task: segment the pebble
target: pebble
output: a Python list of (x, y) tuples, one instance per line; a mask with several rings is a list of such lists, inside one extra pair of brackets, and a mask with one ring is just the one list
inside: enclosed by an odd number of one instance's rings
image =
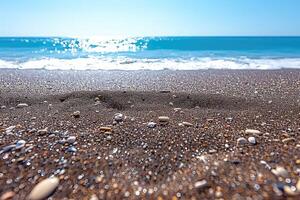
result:
[(99, 200), (97, 196), (94, 194), (92, 194), (89, 200)]
[(77, 150), (75, 147), (71, 146), (72, 147), (68, 147), (66, 151), (70, 153), (74, 153), (78, 151)]
[(40, 135), (44, 135), (48, 133), (48, 127), (44, 128), (46, 129), (41, 129), (37, 131), (37, 134)]
[(277, 168), (271, 170), (272, 173), (277, 176), (284, 177), (288, 177), (289, 175), (288, 171), (284, 168), (280, 166), (275, 167)]
[(149, 122), (147, 126), (149, 128), (155, 128), (157, 124), (154, 122)]
[(248, 142), (252, 144), (253, 145), (257, 144), (256, 143), (256, 138), (251, 136), (251, 137), (248, 138)]
[(183, 125), (188, 127), (193, 126), (193, 124), (188, 122), (182, 122)]
[(73, 112), (72, 116), (75, 118), (79, 118), (80, 116), (80, 111), (76, 111), (74, 112)]
[(118, 122), (118, 123), (123, 121), (124, 117), (123, 114), (119, 113), (116, 113), (113, 118), (114, 120), (114, 121)]
[(72, 144), (76, 141), (76, 137), (75, 136), (71, 136), (67, 138), (67, 142), (70, 144)]
[(180, 108), (174, 108), (175, 113), (179, 112), (183, 109)]
[(112, 128), (110, 127), (100, 127), (100, 132), (112, 132)]
[(218, 152), (216, 151), (218, 150), (213, 149), (211, 149), (207, 152), (211, 154)]
[(300, 178), (297, 182), (296, 187), (299, 192), (300, 190)]
[(65, 139), (61, 139), (63, 140), (59, 140), (58, 143), (63, 145), (64, 144), (67, 142)]
[(262, 160), (261, 159), (260, 164), (264, 165), (265, 168), (269, 170), (271, 170), (271, 167), (266, 161)]
[(284, 143), (295, 142), (296, 141), (295, 138), (286, 138), (281, 141)]
[(17, 126), (11, 126), (5, 129), (6, 133), (7, 134), (11, 133), (16, 127)]
[(241, 137), (237, 139), (237, 144), (239, 145), (243, 145), (247, 144), (247, 140), (243, 137)]
[(232, 117), (229, 117), (225, 118), (225, 121), (229, 123), (230, 123), (234, 120), (233, 119)]
[(15, 192), (11, 191), (10, 191), (3, 193), (0, 198), (0, 200), (10, 200), (15, 196)]
[(28, 107), (28, 104), (24, 103), (20, 103), (15, 107), (18, 108), (23, 108)]
[(170, 117), (164, 116), (159, 116), (159, 119), (158, 117), (160, 124), (168, 124), (170, 119), (168, 118)]
[(212, 123), (214, 120), (215, 119), (209, 118), (208, 117), (207, 122)]
[(112, 140), (112, 136), (110, 135), (109, 134), (106, 138), (107, 141), (111, 141)]
[(3, 105), (2, 107), (1, 105), (1, 109), (6, 109), (6, 106)]
[(6, 147), (2, 148), (2, 150), (0, 150), (0, 154), (5, 153), (10, 151), (16, 147), (16, 145), (7, 145), (9, 146), (4, 146)]
[(200, 189), (204, 188), (208, 186), (208, 184), (206, 180), (200, 180), (202, 181), (197, 181), (194, 185), (195, 188)]
[(286, 194), (290, 196), (295, 196), (299, 195), (300, 192), (296, 190), (296, 187), (294, 186), (284, 185), (283, 189), (285, 193)]
[(58, 186), (59, 184), (59, 180), (57, 177), (53, 177), (44, 180), (37, 184), (30, 193), (28, 197), (29, 200), (40, 200), (48, 198), (51, 194), (52, 195)]
[(258, 130), (252, 129), (246, 129), (245, 132), (247, 134), (260, 134), (262, 133)]
[(17, 141), (16, 145), (16, 149), (20, 149), (24, 147), (26, 143), (26, 141), (24, 140), (20, 140), (18, 141)]

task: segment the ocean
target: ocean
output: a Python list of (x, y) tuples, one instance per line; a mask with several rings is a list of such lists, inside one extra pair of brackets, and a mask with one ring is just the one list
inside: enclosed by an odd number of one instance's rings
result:
[(0, 37), (0, 68), (35, 69), (45, 69), (52, 70), (56, 69), (65, 70), (162, 70), (166, 69), (175, 70), (220, 69), (271, 69), (294, 68), (300, 68), (300, 37), (147, 37), (125, 38), (107, 38), (95, 37), (86, 39), (80, 38), (46, 37)]

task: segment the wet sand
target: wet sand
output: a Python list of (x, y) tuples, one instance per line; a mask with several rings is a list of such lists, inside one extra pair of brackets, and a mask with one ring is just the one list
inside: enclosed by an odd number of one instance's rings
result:
[[(300, 199), (300, 182), (298, 182), (300, 173), (300, 70), (247, 71), (228, 70), (178, 71), (84, 71), (7, 70), (3, 69), (0, 73), (0, 153), (0, 196), (11, 195), (13, 199), (25, 199), (39, 182), (52, 176), (58, 177), (59, 183), (52, 195), (52, 199), (245, 199)], [(170, 117), (167, 123), (160, 123), (159, 116)], [(151, 128), (148, 122), (153, 122), (157, 125)], [(114, 117), (117, 112), (122, 114), (120, 118)], [(8, 145), (18, 144), (9, 150)]]

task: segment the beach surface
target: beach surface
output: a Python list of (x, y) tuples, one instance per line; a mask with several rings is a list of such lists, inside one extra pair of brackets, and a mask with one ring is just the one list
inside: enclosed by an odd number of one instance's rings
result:
[[(0, 199), (33, 199), (38, 196), (47, 197), (51, 195), (52, 199), (173, 199), (300, 199), (300, 70), (240, 70), (152, 71), (60, 71), (0, 69)], [(51, 187), (43, 187), (42, 180), (51, 181), (48, 177), (55, 177)]]

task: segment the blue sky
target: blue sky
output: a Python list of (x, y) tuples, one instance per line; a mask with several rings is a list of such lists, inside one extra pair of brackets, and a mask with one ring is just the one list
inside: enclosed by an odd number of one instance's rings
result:
[(92, 36), (107, 36), (111, 35), (126, 36), (145, 36), (174, 35), (178, 36), (185, 35), (203, 35), (207, 36), (226, 35), (300, 35), (300, 0), (0, 0), (0, 36), (79, 36), (83, 37)]

